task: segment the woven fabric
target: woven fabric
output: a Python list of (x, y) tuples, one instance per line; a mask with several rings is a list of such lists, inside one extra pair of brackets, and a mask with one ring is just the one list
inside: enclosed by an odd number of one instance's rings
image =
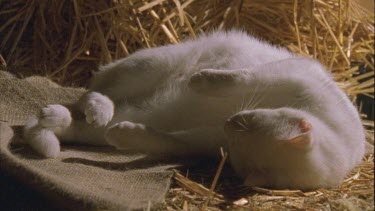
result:
[(13, 129), (20, 127), (32, 114), (36, 114), (44, 106), (48, 104), (61, 104), (66, 105), (75, 103), (85, 91), (84, 89), (68, 88), (61, 87), (45, 78), (41, 77), (32, 77), (20, 80), (0, 70), (0, 169), (6, 172), (45, 195), (49, 199), (66, 209), (136, 209), (148, 207), (163, 201), (165, 194), (169, 187), (172, 173), (169, 169), (174, 165), (162, 164), (143, 155), (115, 150), (109, 147), (75, 146), (62, 146), (62, 151), (57, 159), (45, 159), (40, 157), (25, 145), (14, 144), (20, 137), (21, 131)]

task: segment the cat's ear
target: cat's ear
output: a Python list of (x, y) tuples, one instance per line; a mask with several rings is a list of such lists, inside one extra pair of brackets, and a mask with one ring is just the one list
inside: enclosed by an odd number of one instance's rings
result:
[(304, 120), (300, 120), (298, 124), (300, 132), (302, 132), (300, 134), (287, 140), (282, 141), (288, 146), (293, 147), (299, 149), (306, 149), (310, 147), (312, 143), (312, 139), (311, 134), (312, 126), (308, 121)]

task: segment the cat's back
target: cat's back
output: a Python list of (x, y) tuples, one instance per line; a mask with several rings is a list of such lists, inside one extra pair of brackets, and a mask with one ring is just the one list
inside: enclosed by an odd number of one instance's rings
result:
[(101, 67), (102, 72), (115, 72), (119, 73), (130, 69), (139, 72), (150, 70), (162, 72), (164, 73), (160, 80), (161, 84), (179, 82), (186, 80), (193, 74), (204, 69), (231, 69), (246, 68), (250, 69), (255, 66), (261, 65), (267, 63), (294, 57), (292, 53), (285, 49), (277, 47), (267, 43), (244, 32), (232, 30), (227, 32), (219, 31), (200, 35), (199, 38), (187, 40), (179, 44), (169, 45), (154, 48), (139, 50), (128, 57)]
[(272, 45), (265, 42), (244, 32), (231, 30), (227, 32), (222, 31), (201, 35), (198, 39), (186, 41), (180, 47), (187, 49), (185, 59), (191, 59), (194, 64), (202, 69), (206, 68), (225, 69), (246, 68), (270, 62), (293, 57), (293, 54), (286, 50)]
[(292, 53), (285, 49), (274, 46), (255, 37), (251, 36), (244, 32), (232, 30), (227, 32), (221, 31), (201, 35), (197, 38), (188, 40), (176, 45), (170, 45), (154, 48), (142, 50), (132, 55), (132, 59), (138, 64), (146, 63), (148, 67), (154, 70), (163, 69), (164, 74), (160, 81), (160, 87), (173, 87), (176, 91), (185, 89), (188, 80), (193, 74), (205, 69), (233, 70), (234, 69), (248, 69), (250, 72), (254, 67), (268, 63), (295, 57)]

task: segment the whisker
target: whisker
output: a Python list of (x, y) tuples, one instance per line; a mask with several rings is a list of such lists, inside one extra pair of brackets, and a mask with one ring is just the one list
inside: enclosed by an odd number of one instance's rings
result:
[(259, 86), (258, 83), (254, 89), (251, 94), (252, 94), (250, 99), (246, 105), (245, 109), (250, 110), (248, 109), (252, 109), (255, 102), (256, 102), (258, 90), (259, 88)]
[(246, 127), (247, 126), (242, 123), (243, 122), (236, 121), (236, 123), (246, 130), (250, 130)]
[(266, 96), (264, 94), (260, 94), (267, 88), (265, 88), (259, 92), (258, 93), (257, 95), (255, 92), (254, 97), (254, 99), (252, 104), (248, 106), (248, 109), (252, 109), (256, 107), (264, 100)]
[(248, 124), (246, 120), (242, 114), (241, 117), (242, 119), (246, 125)]

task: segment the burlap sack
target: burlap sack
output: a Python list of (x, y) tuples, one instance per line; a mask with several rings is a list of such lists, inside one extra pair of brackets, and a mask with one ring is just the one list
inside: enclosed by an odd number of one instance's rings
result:
[(50, 104), (72, 104), (84, 93), (85, 89), (63, 88), (45, 78), (39, 77), (32, 77), (20, 80), (0, 70), (0, 170), (6, 172), (36, 190), (44, 194), (47, 198), (65, 209), (81, 210), (86, 209), (119, 209), (123, 210), (144, 208), (162, 202), (170, 184), (172, 173), (169, 169), (172, 165), (162, 164), (140, 155), (117, 151), (109, 147), (71, 146), (63, 146), (61, 153), (57, 159), (45, 159), (37, 155), (28, 146), (9, 144), (14, 140), (19, 139), (20, 131), (12, 130), (11, 126), (21, 126), (27, 118), (39, 111), (41, 107)]

